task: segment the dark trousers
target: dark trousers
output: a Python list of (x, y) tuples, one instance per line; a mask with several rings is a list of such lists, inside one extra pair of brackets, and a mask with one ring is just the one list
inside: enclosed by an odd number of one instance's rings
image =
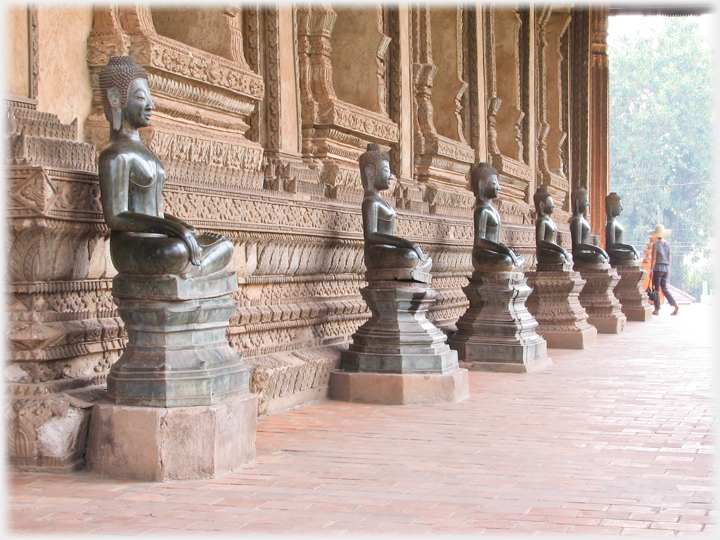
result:
[[(662, 289), (662, 291), (671, 306), (676, 307), (677, 304), (672, 296), (669, 291), (667, 285), (667, 277), (668, 273), (661, 271), (653, 271), (653, 289), (658, 290)], [(659, 311), (660, 307), (660, 301), (659, 297), (654, 302), (656, 311)]]

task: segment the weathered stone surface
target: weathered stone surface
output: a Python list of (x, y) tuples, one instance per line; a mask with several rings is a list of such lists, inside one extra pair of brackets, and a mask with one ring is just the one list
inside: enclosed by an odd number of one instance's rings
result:
[(258, 415), (269, 414), (327, 397), (330, 373), (340, 365), (341, 346), (326, 347), (257, 357), (246, 357), (245, 361), (250, 374), (250, 391), (258, 396)]
[(457, 322), (457, 333), (449, 338), (450, 347), (458, 351), (460, 366), (475, 370), (521, 372), (529, 372), (544, 368), (552, 364), (551, 360), (547, 355), (547, 342), (536, 333), (537, 323), (524, 305), (531, 291), (522, 272), (476, 272), (471, 275), (470, 282), (464, 289), (470, 303), (469, 307)]
[(205, 278), (183, 280), (175, 276), (154, 277), (118, 275), (114, 281), (113, 290), (119, 313), (125, 324), (129, 339), (125, 351), (108, 375), (108, 393), (116, 404), (167, 407), (209, 405), (248, 391), (248, 371), (239, 354), (230, 347), (226, 335), (227, 327), (236, 307), (230, 295), (237, 287), (234, 274), (223, 272), (211, 279)]
[(597, 340), (597, 330), (587, 321), (589, 317), (579, 301), (579, 295), (586, 283), (576, 271), (545, 271), (539, 270), (532, 272), (526, 272), (527, 284), (533, 289), (526, 303), (527, 308), (539, 324), (535, 331), (545, 339), (549, 347), (561, 348), (584, 349), (594, 344)]
[(579, 295), (579, 301), (588, 314), (588, 323), (596, 327), (598, 333), (618, 334), (624, 330), (627, 317), (623, 314), (620, 303), (615, 296), (613, 291), (620, 279), (616, 270), (607, 263), (593, 264), (580, 264), (576, 262), (574, 266), (575, 270), (579, 271), (586, 283)]
[(216, 477), (252, 461), (255, 456), (257, 396), (247, 393), (216, 405), (172, 408), (127, 406), (99, 402), (93, 407), (87, 457), (90, 469), (101, 475), (138, 480), (159, 481)]
[(427, 310), (437, 299), (437, 292), (423, 283), (390, 281), (372, 281), (361, 292), (372, 312), (372, 317), (353, 334), (352, 343), (347, 351), (342, 352), (340, 370), (352, 372), (395, 373), (401, 374), (416, 373), (444, 373), (457, 369), (457, 354), (448, 347), (445, 334), (426, 318)]
[(331, 373), (329, 398), (337, 400), (351, 402), (395, 405), (447, 403), (454, 403), (469, 397), (469, 385), (467, 369), (456, 368), (445, 373), (405, 374), (379, 373), (367, 373), (335, 371)]
[(638, 321), (643, 322), (651, 320), (653, 310), (648, 303), (648, 298), (646, 292), (642, 289), (642, 284), (647, 273), (638, 260), (633, 264), (611, 265), (616, 269), (620, 279), (614, 290), (615, 295), (619, 301), (622, 307), (622, 311), (629, 321)]

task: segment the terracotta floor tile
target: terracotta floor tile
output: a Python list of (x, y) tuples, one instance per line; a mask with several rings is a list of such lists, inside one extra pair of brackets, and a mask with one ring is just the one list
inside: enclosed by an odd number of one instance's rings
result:
[(18, 534), (49, 533), (108, 535), (139, 535), (263, 537), (267, 534), (307, 534), (311, 536), (394, 535), (414, 533), (505, 536), (566, 534), (711, 536), (715, 532), (714, 493), (713, 323), (708, 306), (685, 306), (681, 317), (659, 316), (646, 323), (629, 323), (621, 335), (599, 335), (597, 344), (586, 350), (550, 349), (553, 365), (543, 371), (525, 374), (469, 372), (471, 398), (456, 404), (393, 407), (325, 401), (258, 419), (256, 462), (214, 480), (155, 483), (107, 479), (86, 471), (68, 475), (10, 472), (7, 476), (8, 530)]

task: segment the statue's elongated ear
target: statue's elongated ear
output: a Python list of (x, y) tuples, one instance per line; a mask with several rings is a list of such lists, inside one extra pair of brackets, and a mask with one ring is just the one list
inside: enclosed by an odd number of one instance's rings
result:
[(376, 174), (376, 167), (373, 165), (367, 165), (365, 168), (365, 174), (366, 178), (370, 179), (374, 179)]
[(108, 101), (112, 110), (112, 129), (117, 132), (121, 127), (121, 115), (122, 101), (119, 89), (116, 87), (112, 87), (107, 90)]

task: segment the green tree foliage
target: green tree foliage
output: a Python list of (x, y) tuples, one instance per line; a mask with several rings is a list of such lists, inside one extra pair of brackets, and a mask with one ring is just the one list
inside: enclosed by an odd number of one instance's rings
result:
[(624, 211), (619, 220), (625, 228), (624, 241), (643, 249), (651, 231), (657, 222), (672, 230), (673, 265), (670, 282), (700, 299), (702, 279), (714, 284), (711, 252), (714, 232), (712, 169), (713, 159), (713, 51), (708, 41), (700, 35), (697, 17), (645, 17), (639, 23), (649, 27), (633, 36), (621, 34), (611, 40), (609, 48), (610, 72), (609, 106), (610, 124), (610, 189), (622, 196)]

